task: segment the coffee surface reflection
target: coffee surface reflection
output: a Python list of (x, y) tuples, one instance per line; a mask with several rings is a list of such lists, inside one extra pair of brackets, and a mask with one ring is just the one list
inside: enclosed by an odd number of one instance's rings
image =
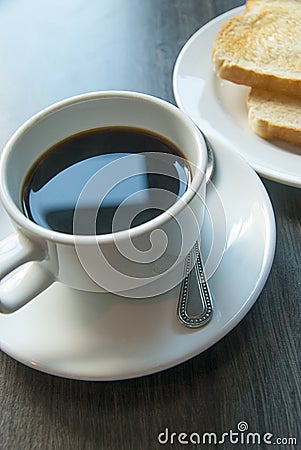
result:
[[(143, 130), (130, 127), (119, 127), (115, 126), (89, 130), (71, 136), (59, 142), (46, 151), (34, 164), (26, 176), (22, 192), (22, 206), (27, 217), (43, 227), (56, 231), (69, 234), (105, 234), (138, 226), (154, 218), (170, 207), (186, 190), (191, 178), (189, 164), (177, 147), (169, 141), (159, 135)], [(77, 217), (81, 223), (74, 232), (74, 210), (77, 209)], [(95, 222), (91, 225), (86, 222), (91, 220)]]

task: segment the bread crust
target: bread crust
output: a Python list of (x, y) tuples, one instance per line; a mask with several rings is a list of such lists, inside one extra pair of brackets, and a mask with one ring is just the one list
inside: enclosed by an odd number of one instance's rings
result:
[(244, 85), (260, 89), (278, 92), (285, 94), (296, 96), (301, 98), (301, 79), (282, 78), (272, 74), (265, 73), (250, 69), (243, 68), (227, 60), (223, 60), (218, 63), (217, 73), (219, 77), (237, 84)]
[(249, 114), (249, 125), (253, 132), (264, 139), (269, 140), (276, 140), (283, 141), (295, 146), (301, 146), (301, 135), (300, 131), (293, 128), (285, 128), (272, 124), (265, 120)]
[(301, 146), (301, 137), (300, 130), (290, 129), (281, 127), (274, 124), (270, 124), (270, 123), (262, 119), (255, 117), (250, 117), (249, 120), (250, 127), (254, 133), (266, 140), (276, 140), (283, 141), (296, 146)]
[(296, 146), (301, 146), (301, 100), (274, 92), (252, 89), (249, 94), (247, 99), (248, 113), (248, 122), (250, 127), (256, 134), (265, 139), (270, 140), (280, 140)]

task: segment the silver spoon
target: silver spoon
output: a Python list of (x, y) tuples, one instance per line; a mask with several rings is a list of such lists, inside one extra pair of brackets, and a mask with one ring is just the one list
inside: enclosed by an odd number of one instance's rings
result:
[[(203, 326), (211, 320), (213, 313), (213, 306), (210, 292), (203, 269), (203, 264), (200, 251), (199, 242), (198, 239), (185, 260), (184, 276), (181, 285), (178, 303), (177, 316), (179, 321), (184, 325), (190, 328), (198, 328)], [(213, 150), (209, 142), (204, 136), (208, 154), (208, 161), (206, 171), (206, 184), (209, 181), (214, 170), (214, 155)]]

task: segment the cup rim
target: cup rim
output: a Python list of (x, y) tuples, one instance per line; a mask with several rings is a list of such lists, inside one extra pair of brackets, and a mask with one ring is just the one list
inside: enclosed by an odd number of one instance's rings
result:
[[(189, 204), (200, 188), (205, 178), (205, 173), (207, 162), (207, 157), (206, 144), (203, 135), (196, 125), (187, 114), (171, 103), (158, 97), (147, 94), (134, 91), (120, 90), (106, 90), (104, 91), (95, 91), (72, 96), (58, 101), (44, 108), (32, 116), (19, 127), (10, 138), (4, 147), (3, 151), (0, 158), (0, 198), (5, 209), (9, 215), (20, 228), (26, 230), (31, 234), (51, 241), (70, 245), (75, 243), (82, 244), (105, 244), (116, 240), (121, 241), (125, 239), (138, 237), (147, 234), (156, 229), (161, 227), (175, 217)], [(96, 235), (84, 235), (68, 234), (48, 229), (34, 222), (25, 216), (12, 199), (7, 185), (5, 172), (7, 163), (11, 152), (15, 144), (29, 128), (49, 115), (68, 106), (86, 101), (97, 100), (101, 98), (109, 98), (112, 97), (118, 97), (156, 103), (186, 122), (200, 150), (198, 159), (195, 165), (196, 173), (184, 194), (166, 211), (163, 212), (156, 217), (142, 224), (135, 227), (107, 234)]]

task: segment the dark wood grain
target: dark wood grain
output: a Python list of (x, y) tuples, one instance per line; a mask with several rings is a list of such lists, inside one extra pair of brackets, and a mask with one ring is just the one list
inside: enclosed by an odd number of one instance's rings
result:
[[(64, 379), (33, 371), (0, 352), (0, 448), (4, 450), (29, 450), (33, 449), (78, 450), (150, 450), (162, 448), (202, 448), (198, 446), (176, 444), (160, 445), (157, 436), (167, 428), (174, 433), (213, 432), (219, 434), (236, 429), (238, 422), (247, 421), (251, 430), (261, 433), (271, 433), (276, 437), (297, 437), (298, 445), (287, 445), (282, 448), (301, 448), (300, 417), (300, 313), (301, 197), (298, 189), (263, 180), (274, 206), (277, 225), (277, 247), (274, 263), (268, 281), (257, 302), (240, 324), (220, 342), (194, 359), (161, 373), (137, 379), (114, 382), (86, 382)], [(19, 0), (0, 2), (0, 125), (0, 143), (1, 147), (15, 128), (33, 113), (55, 100), (82, 92), (101, 89), (129, 89), (149, 93), (174, 102), (171, 80), (173, 67), (180, 49), (193, 33), (216, 15), (243, 3), (235, 0), (163, 0), (57, 1)], [(266, 448), (270, 446), (253, 445), (249, 448)], [(219, 448), (233, 448), (229, 442)]]

